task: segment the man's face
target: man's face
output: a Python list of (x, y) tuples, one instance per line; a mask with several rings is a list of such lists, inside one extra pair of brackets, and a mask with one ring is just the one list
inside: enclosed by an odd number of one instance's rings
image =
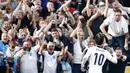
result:
[(116, 22), (120, 21), (121, 17), (121, 13), (119, 12), (115, 12), (115, 20)]
[(61, 23), (64, 18), (64, 16), (63, 15), (59, 15), (58, 21)]
[(49, 53), (53, 53), (54, 51), (55, 46), (52, 44), (48, 44), (47, 47), (47, 49)]
[(87, 46), (91, 47), (95, 46), (95, 43), (93, 42), (91, 42), (87, 44), (89, 45)]
[(118, 59), (120, 59), (122, 55), (122, 50), (116, 50), (116, 54)]
[(115, 1), (112, 5), (114, 9), (114, 10), (119, 9), (119, 7), (117, 3)]
[(8, 41), (8, 35), (5, 33), (3, 33), (1, 38), (4, 43), (7, 43)]
[(28, 42), (24, 42), (23, 44), (23, 48), (26, 50), (29, 50), (31, 47), (31, 43), (27, 41)]
[(74, 16), (75, 19), (78, 19), (79, 15), (80, 17), (79, 13), (76, 13)]
[(7, 6), (6, 4), (5, 10), (9, 12), (12, 10), (12, 7), (9, 3)]
[(9, 30), (11, 26), (9, 22), (7, 21), (5, 21), (2, 25), (2, 26), (7, 32)]
[(20, 10), (18, 13), (18, 17), (16, 18), (23, 19), (24, 15), (24, 12)]
[(58, 31), (54, 31), (52, 32), (52, 36), (54, 39), (58, 39), (59, 35)]
[(81, 41), (84, 40), (85, 37), (83, 32), (80, 32), (79, 34), (79, 38)]

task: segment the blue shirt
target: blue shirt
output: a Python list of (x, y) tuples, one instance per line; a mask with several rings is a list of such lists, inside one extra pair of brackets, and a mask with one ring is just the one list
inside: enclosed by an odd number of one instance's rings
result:
[(48, 1), (49, 0), (41, 0), (41, 6), (44, 7), (45, 7)]
[(0, 52), (4, 53), (3, 54), (3, 56), (0, 56), (0, 66), (4, 66), (5, 64), (4, 63), (4, 59), (6, 55), (6, 51), (8, 47), (8, 45), (3, 43), (0, 39)]

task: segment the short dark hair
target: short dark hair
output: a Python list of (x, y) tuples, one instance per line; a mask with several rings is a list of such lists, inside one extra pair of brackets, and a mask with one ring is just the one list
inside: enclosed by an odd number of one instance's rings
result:
[(53, 32), (57, 31), (57, 32), (59, 31), (55, 28), (54, 28), (50, 31)]
[(113, 11), (116, 13), (117, 12), (123, 13), (122, 12), (120, 9), (117, 9)]
[(106, 36), (102, 33), (100, 31), (97, 35), (96, 33), (95, 40), (97, 45), (102, 45), (104, 41), (105, 37)]

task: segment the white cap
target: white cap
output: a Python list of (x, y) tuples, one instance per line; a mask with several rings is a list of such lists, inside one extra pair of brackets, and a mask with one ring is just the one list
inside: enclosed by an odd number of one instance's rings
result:
[(77, 10), (73, 12), (73, 16), (74, 15), (78, 13), (80, 12)]
[(102, 6), (105, 5), (105, 3), (101, 1), (100, 1), (98, 5), (99, 5), (100, 8)]

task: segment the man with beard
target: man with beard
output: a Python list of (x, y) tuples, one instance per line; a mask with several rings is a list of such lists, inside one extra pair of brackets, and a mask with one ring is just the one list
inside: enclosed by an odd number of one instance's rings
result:
[(20, 62), (20, 73), (38, 73), (37, 62), (37, 54), (39, 47), (39, 45), (37, 45), (33, 47), (32, 48), (32, 43), (31, 45), (32, 41), (28, 40), (24, 42), (23, 45), (23, 49), (22, 49), (14, 56), (18, 57), (18, 58)]

